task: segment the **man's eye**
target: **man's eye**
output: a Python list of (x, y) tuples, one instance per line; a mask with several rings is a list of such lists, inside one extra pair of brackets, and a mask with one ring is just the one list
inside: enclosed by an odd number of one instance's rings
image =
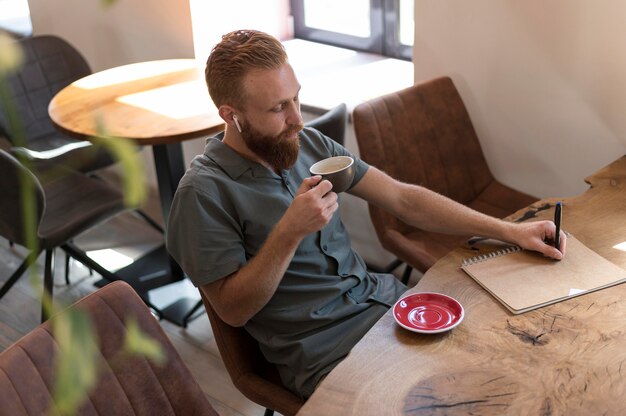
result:
[(284, 109), (284, 104), (282, 104), (272, 109), (272, 111), (277, 113), (280, 112)]

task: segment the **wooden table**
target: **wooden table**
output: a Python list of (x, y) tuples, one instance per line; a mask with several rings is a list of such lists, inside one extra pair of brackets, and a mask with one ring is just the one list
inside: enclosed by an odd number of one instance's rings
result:
[[(73, 83), (62, 90), (53, 98), (49, 106), (50, 117), (58, 129), (74, 137), (86, 139), (102, 134), (97, 126), (102, 125), (108, 137), (129, 139), (140, 145), (152, 146), (158, 182), (161, 205), (166, 225), (173, 196), (185, 169), (181, 141), (213, 134), (223, 129), (223, 122), (209, 97), (204, 79), (203, 65), (192, 59), (174, 59), (138, 63), (114, 68), (92, 74)], [(116, 276), (128, 281), (145, 299), (147, 290), (185, 278), (183, 272), (162, 247), (146, 255), (143, 261), (137, 261), (112, 275), (103, 270), (95, 269), (110, 279)], [(182, 320), (187, 312), (198, 300), (182, 299), (161, 312), (163, 317), (179, 324), (185, 324)]]
[[(456, 328), (444, 334), (426, 335), (406, 331), (397, 325), (389, 310), (354, 348), (347, 358), (328, 375), (298, 414), (303, 415), (410, 415), (455, 414), (498, 415), (505, 414), (560, 415), (623, 414), (626, 406), (626, 285), (622, 284), (519, 315), (512, 315), (459, 268), (463, 259), (477, 254), (468, 247), (461, 247), (438, 261), (409, 292), (432, 291), (447, 294), (459, 300), (465, 308), (465, 320)], [(589, 247), (622, 268), (626, 268), (626, 155), (584, 180), (591, 186), (583, 195), (564, 199), (563, 227)], [(556, 199), (546, 199), (518, 212), (509, 218), (550, 219)]]

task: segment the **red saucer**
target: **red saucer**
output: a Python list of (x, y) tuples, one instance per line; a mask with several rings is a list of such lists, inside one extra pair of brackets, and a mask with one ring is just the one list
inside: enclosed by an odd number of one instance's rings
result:
[(404, 297), (398, 300), (393, 308), (394, 317), (397, 323), (404, 328), (411, 331), (421, 333), (438, 333), (450, 330), (460, 324), (464, 317), (464, 310), (461, 304), (456, 300), (446, 295), (435, 293), (416, 293)]

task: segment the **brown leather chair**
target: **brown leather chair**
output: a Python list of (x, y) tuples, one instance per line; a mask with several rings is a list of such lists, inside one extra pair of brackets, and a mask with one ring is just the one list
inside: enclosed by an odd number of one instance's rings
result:
[(203, 302), (210, 321), (214, 336), (223, 361), (233, 383), (248, 399), (266, 408), (265, 416), (272, 415), (275, 410), (285, 416), (295, 415), (305, 402), (283, 386), (277, 371), (274, 365), (266, 361), (260, 350), (257, 342), (243, 327), (233, 327), (224, 322), (214, 311), (208, 300), (200, 290)]
[[(63, 313), (79, 310), (86, 312), (98, 339), (100, 370), (94, 388), (89, 392), (88, 397), (78, 408), (76, 415), (217, 415), (187, 367), (156, 320), (142, 301), (130, 286), (124, 282), (114, 282), (80, 300)], [(59, 347), (50, 321), (37, 327), (0, 354), (0, 415), (33, 415), (55, 414), (51, 397), (55, 384), (55, 358)], [(120, 352), (125, 338), (126, 324), (129, 319), (134, 319), (144, 333), (160, 345), (166, 358), (163, 363), (155, 363), (142, 356), (133, 355), (120, 361)]]
[[(504, 217), (534, 202), (538, 199), (504, 185), (494, 178), (486, 162), (477, 136), (464, 104), (450, 77), (441, 77), (360, 104), (353, 110), (353, 121), (361, 159), (401, 181), (421, 185), (484, 213), (498, 217)], [(469, 236), (453, 236), (429, 232), (407, 225), (381, 209), (370, 205), (369, 212), (378, 237), (383, 247), (414, 268), (424, 272), (449, 251), (463, 244)]]

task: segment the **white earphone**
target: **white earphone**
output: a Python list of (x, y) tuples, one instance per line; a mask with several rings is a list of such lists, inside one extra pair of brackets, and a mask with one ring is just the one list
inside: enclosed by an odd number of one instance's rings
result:
[(238, 121), (238, 119), (236, 115), (233, 115), (233, 120), (240, 134), (242, 131), (242, 129)]

